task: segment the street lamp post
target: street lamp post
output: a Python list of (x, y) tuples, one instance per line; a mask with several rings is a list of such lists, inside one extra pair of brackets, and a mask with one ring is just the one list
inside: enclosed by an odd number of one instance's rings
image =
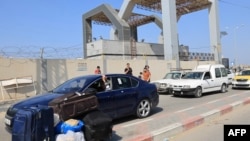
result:
[(234, 54), (235, 52), (234, 57), (234, 65), (236, 68), (238, 64), (237, 60), (238, 62), (238, 53), (237, 48), (238, 50), (237, 43), (237, 38), (236, 31), (242, 27), (244, 27), (243, 23), (242, 25), (238, 26), (237, 25), (234, 29)]

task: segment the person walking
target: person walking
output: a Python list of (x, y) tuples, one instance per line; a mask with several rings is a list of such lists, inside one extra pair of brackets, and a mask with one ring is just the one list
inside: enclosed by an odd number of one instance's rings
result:
[(150, 69), (149, 71), (149, 66), (148, 65), (144, 65), (146, 66), (144, 67), (142, 77), (143, 75), (142, 79), (145, 81), (150, 82), (151, 74)]
[(125, 74), (132, 75), (133, 75), (132, 72), (132, 68), (130, 67), (130, 63), (128, 63), (127, 62), (126, 67), (124, 70)]
[(94, 74), (101, 74), (100, 66), (97, 66), (94, 72)]

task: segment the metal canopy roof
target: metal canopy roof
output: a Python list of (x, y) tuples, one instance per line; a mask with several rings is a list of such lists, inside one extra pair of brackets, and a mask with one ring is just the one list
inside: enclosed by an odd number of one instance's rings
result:
[[(181, 17), (183, 15), (197, 11), (208, 8), (211, 4), (212, 3), (208, 0), (176, 0), (176, 5), (177, 17)], [(161, 0), (133, 0), (135, 3), (137, 8), (138, 8), (155, 12), (157, 12), (161, 13), (162, 9), (161, 10), (162, 5), (161, 4)], [(151, 22), (154, 21), (154, 17), (140, 14), (132, 13), (130, 17), (127, 22), (131, 26), (138, 26), (146, 24)], [(105, 14), (101, 12), (89, 18), (93, 21), (94, 24), (108, 25), (112, 25), (112, 24)], [(119, 10), (115, 10), (118, 12), (119, 12)]]
[[(138, 26), (146, 24), (151, 22), (154, 21), (155, 18), (152, 16), (148, 16), (140, 14), (132, 13), (132, 14), (128, 20), (129, 21), (127, 21), (130, 26)], [(112, 24), (111, 22), (103, 12), (101, 12), (89, 18), (93, 21), (94, 24), (106, 25), (111, 26)], [(115, 10), (118, 12), (119, 12), (119, 10)]]

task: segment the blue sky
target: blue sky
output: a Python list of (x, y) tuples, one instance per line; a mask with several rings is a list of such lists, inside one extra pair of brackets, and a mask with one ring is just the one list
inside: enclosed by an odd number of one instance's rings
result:
[[(14, 56), (12, 57), (23, 55), (23, 57), (29, 55), (33, 57), (37, 57), (40, 56), (40, 49), (44, 47), (44, 56), (49, 57), (59, 56), (62, 57), (81, 57), (82, 53), (82, 14), (104, 3), (109, 4), (113, 7), (119, 9), (123, 1), (124, 0), (92, 0), (94, 1), (74, 0), (71, 1), (67, 0), (0, 0), (0, 56)], [(250, 10), (250, 0), (219, 0), (219, 9), (220, 27), (221, 31), (225, 31), (229, 34), (222, 37), (221, 41), (222, 45), (222, 55), (227, 58), (232, 62), (234, 58), (238, 58), (238, 63), (243, 64), (250, 64), (250, 58), (249, 54), (250, 50), (250, 20), (249, 16)], [(208, 20), (208, 10), (203, 10), (182, 16), (178, 23), (179, 43), (190, 47), (190, 51), (195, 52), (210, 52), (210, 48)], [(138, 32), (139, 39), (145, 39), (145, 42), (157, 42), (161, 30), (154, 24), (148, 24), (138, 28), (139, 34)], [(107, 26), (93, 25), (94, 29), (93, 33), (93, 37), (97, 37), (101, 36), (105, 39), (109, 39), (109, 32), (111, 27)], [(159, 13), (150, 12), (134, 8), (134, 12), (150, 15)]]

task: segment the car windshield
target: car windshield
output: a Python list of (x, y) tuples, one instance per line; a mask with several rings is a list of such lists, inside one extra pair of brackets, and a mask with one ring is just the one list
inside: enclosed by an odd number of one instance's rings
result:
[(163, 79), (180, 79), (181, 75), (182, 74), (177, 72), (175, 73), (167, 73)]
[(71, 79), (63, 83), (57, 87), (53, 90), (52, 91), (52, 92), (57, 93), (63, 94), (67, 93), (74, 92), (82, 90), (82, 89), (86, 84), (87, 79), (83, 77), (79, 78), (77, 78)]
[(186, 73), (186, 75), (181, 79), (201, 79), (204, 72), (190, 72)]
[(250, 75), (250, 70), (245, 70), (247, 71), (243, 71), (242, 70), (241, 75)]

